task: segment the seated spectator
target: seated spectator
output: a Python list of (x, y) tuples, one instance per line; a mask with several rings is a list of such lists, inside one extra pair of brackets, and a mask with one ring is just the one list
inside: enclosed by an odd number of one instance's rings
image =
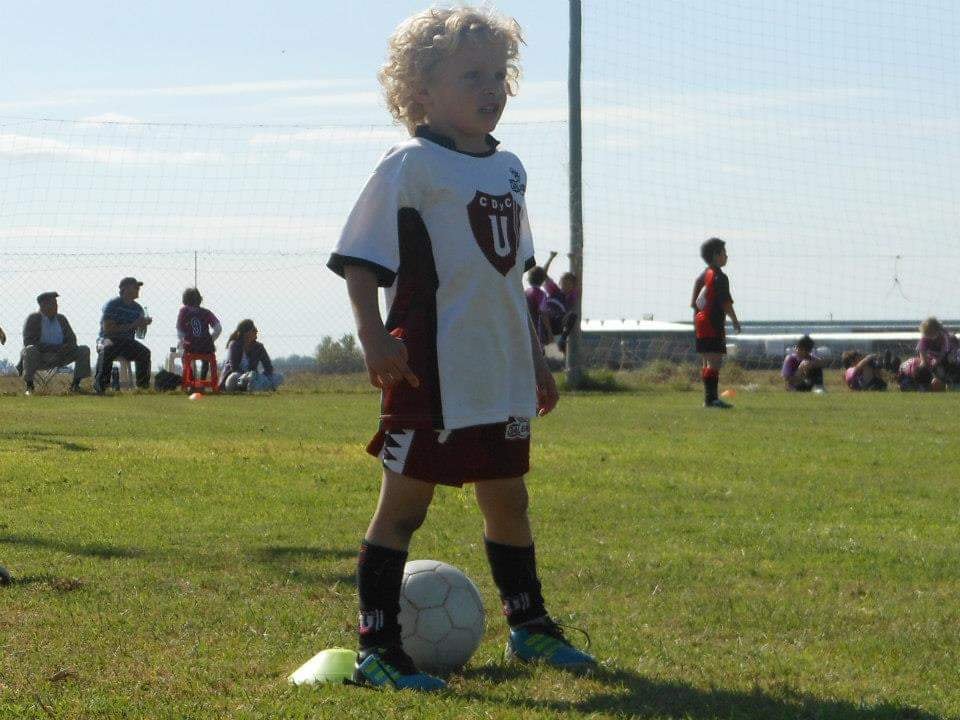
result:
[(924, 366), (919, 357), (911, 357), (901, 363), (896, 374), (896, 380), (901, 391), (945, 391), (945, 384), (935, 376), (929, 366)]
[(824, 392), (823, 368), (825, 364), (824, 360), (813, 353), (814, 347), (814, 342), (809, 335), (803, 335), (796, 344), (794, 352), (787, 354), (783, 363), (781, 374), (784, 380), (786, 390), (790, 391), (805, 392), (815, 391), (820, 393)]
[(220, 389), (225, 392), (276, 390), (283, 381), (282, 374), (274, 372), (270, 358), (263, 344), (257, 341), (258, 331), (251, 319), (245, 319), (240, 322), (234, 332), (230, 335), (227, 346), (228, 357), (224, 365)]
[[(201, 307), (203, 299), (198, 289), (189, 287), (182, 295), (182, 305), (177, 318), (177, 332), (180, 343), (184, 352), (200, 354), (210, 354), (215, 353), (215, 342), (222, 332), (222, 327), (217, 317), (208, 309)], [(208, 362), (201, 362), (200, 377), (206, 379), (209, 370)]]
[(23, 328), (23, 347), (18, 370), (22, 372), (25, 384), (25, 392), (28, 396), (33, 393), (35, 375), (38, 370), (56, 368), (74, 363), (73, 379), (70, 387), (71, 393), (79, 390), (82, 379), (90, 376), (90, 350), (88, 346), (78, 346), (76, 336), (66, 317), (58, 313), (58, 292), (43, 292), (37, 296), (39, 311), (28, 315)]
[(540, 309), (542, 320), (548, 330), (548, 342), (556, 338), (557, 345), (560, 351), (565, 354), (566, 350), (567, 339), (578, 321), (576, 313), (579, 293), (576, 276), (568, 271), (561, 276), (559, 286), (549, 277), (549, 267), (556, 255), (553, 251), (544, 267), (544, 285), (546, 289), (547, 297), (542, 301)]
[(960, 381), (960, 343), (954, 333), (947, 331), (936, 317), (930, 317), (921, 323), (920, 328), (921, 338), (917, 347), (917, 351), (921, 366), (929, 369), (940, 381), (954, 383)]
[(103, 307), (100, 332), (97, 347), (99, 353), (93, 387), (96, 394), (102, 394), (109, 383), (113, 361), (121, 357), (136, 364), (136, 385), (143, 390), (149, 388), (151, 363), (150, 349), (135, 339), (136, 332), (145, 333), (147, 326), (152, 322), (152, 318), (146, 317), (143, 308), (136, 301), (143, 283), (132, 277), (125, 277), (119, 283), (119, 296), (108, 301)]
[(848, 350), (843, 353), (841, 358), (844, 371), (844, 381), (851, 390), (858, 391), (883, 391), (887, 389), (887, 383), (883, 377), (883, 369), (899, 368), (899, 359), (891, 359), (889, 351), (883, 356), (876, 354), (865, 354), (858, 350)]

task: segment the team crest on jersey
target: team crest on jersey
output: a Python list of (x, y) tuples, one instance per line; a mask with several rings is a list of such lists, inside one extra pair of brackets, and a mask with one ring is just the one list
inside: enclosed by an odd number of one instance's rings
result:
[(510, 193), (495, 196), (478, 191), (467, 207), (471, 227), (476, 241), (485, 256), (498, 272), (506, 276), (515, 264), (518, 246), (518, 223), (520, 208)]
[(530, 423), (529, 419), (523, 418), (513, 418), (506, 424), (505, 437), (506, 440), (523, 440), (530, 438)]

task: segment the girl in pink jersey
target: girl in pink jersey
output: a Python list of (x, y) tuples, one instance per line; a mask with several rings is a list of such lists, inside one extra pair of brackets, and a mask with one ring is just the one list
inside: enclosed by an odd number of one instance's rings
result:
[[(179, 312), (176, 325), (178, 337), (184, 353), (203, 354), (215, 354), (215, 341), (222, 331), (222, 327), (218, 318), (209, 310), (200, 306), (203, 300), (202, 296), (197, 288), (188, 288), (183, 292), (182, 299), (183, 304)], [(205, 360), (200, 363), (200, 369), (199, 376), (205, 380), (209, 372), (209, 363)]]

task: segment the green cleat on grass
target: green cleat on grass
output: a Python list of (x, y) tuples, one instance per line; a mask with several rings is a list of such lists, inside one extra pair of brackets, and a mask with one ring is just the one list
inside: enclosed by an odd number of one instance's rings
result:
[(514, 659), (526, 663), (539, 662), (562, 669), (583, 670), (595, 667), (598, 663), (591, 655), (575, 647), (566, 639), (560, 626), (551, 619), (547, 618), (543, 621), (511, 629), (507, 645), (506, 655), (508, 659)]

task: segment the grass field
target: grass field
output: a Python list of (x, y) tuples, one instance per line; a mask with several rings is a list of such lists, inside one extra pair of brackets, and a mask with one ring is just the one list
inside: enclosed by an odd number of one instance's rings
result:
[(416, 537), (410, 556), (442, 559), (464, 569), (478, 584), (488, 609), (488, 633), (473, 661), (439, 698), (341, 687), (290, 688), (285, 676), (321, 648), (352, 645), (355, 614), (354, 553), (376, 500), (379, 470), (361, 450), (373, 429), (377, 397), (347, 382), (337, 392), (186, 400), (180, 396), (0, 398), (0, 560), (18, 579), (0, 592), (0, 718), (753, 718), (960, 718), (960, 567), (957, 396), (904, 394), (800, 396), (776, 392), (740, 393), (732, 413), (705, 413), (697, 393), (663, 390), (563, 397), (557, 413), (535, 424), (532, 511), (548, 605), (559, 620), (588, 629), (604, 670), (586, 679), (502, 663), (505, 632), (483, 551), (479, 515), (469, 490), (442, 489), (426, 524)]

